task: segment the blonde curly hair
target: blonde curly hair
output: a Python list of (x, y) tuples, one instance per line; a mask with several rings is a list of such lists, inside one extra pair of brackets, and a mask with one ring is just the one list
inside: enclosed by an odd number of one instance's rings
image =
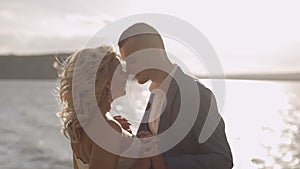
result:
[[(84, 49), (74, 53), (70, 56), (62, 63), (60, 61), (60, 67), (61, 71), (58, 74), (59, 86), (57, 87), (58, 93), (58, 99), (61, 106), (61, 110), (57, 114), (60, 118), (63, 124), (62, 129), (63, 134), (68, 138), (74, 143), (78, 143), (81, 138), (81, 132), (79, 131), (82, 126), (82, 122), (78, 118), (81, 112), (87, 115), (88, 112), (85, 110), (76, 108), (77, 113), (75, 110), (74, 100), (76, 103), (76, 99), (87, 99), (91, 100), (91, 96), (95, 95), (98, 106), (102, 114), (108, 112), (110, 109), (110, 101), (111, 95), (109, 91), (106, 91), (105, 85), (110, 82), (111, 82), (113, 74), (116, 68), (120, 65), (120, 61), (112, 47), (106, 46), (99, 46), (101, 47)], [(93, 82), (95, 86), (95, 91), (91, 91), (87, 94), (81, 94), (77, 97), (72, 91), (75, 84), (73, 84), (76, 79), (76, 85), (80, 84), (80, 89), (84, 88), (88, 83)], [(94, 67), (95, 73), (91, 72)], [(76, 78), (74, 74), (76, 68)], [(99, 64), (100, 60), (102, 62)]]

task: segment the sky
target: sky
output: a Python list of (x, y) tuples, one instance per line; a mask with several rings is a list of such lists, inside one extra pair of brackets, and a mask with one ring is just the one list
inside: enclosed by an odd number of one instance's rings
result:
[[(79, 0), (71, 0), (67, 1), (57, 0), (0, 0), (0, 54), (32, 54), (74, 51), (82, 47), (87, 40), (107, 24), (127, 16), (144, 13), (159, 13), (171, 15), (183, 19), (193, 25), (206, 36), (216, 51), (225, 72), (230, 73), (281, 72), (299, 72), (300, 58), (300, 1), (296, 0), (255, 0), (243, 1), (239, 0), (217, 1), (213, 0), (209, 1), (195, 1), (153, 0), (149, 1), (137, 0), (91, 0), (87, 1)], [(172, 53), (172, 44), (170, 47)], [(189, 67), (198, 67), (194, 65)]]

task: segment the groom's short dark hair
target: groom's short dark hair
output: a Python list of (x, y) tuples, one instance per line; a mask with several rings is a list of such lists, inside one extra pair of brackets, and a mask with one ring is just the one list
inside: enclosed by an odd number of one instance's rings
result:
[(160, 35), (156, 29), (149, 25), (145, 23), (137, 23), (127, 28), (121, 35), (119, 39), (118, 44), (118, 45), (120, 49), (128, 40), (128, 39), (132, 39), (136, 40), (139, 44), (139, 46), (141, 46), (144, 48), (158, 48), (165, 49), (163, 41)]

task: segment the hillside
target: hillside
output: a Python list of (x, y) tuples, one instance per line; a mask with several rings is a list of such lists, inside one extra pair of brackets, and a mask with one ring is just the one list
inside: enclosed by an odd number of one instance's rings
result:
[(53, 79), (57, 77), (57, 75), (56, 71), (53, 67), (53, 64), (55, 60), (55, 55), (59, 58), (65, 58), (71, 54), (63, 53), (61, 54), (56, 54), (34, 55), (23, 56), (13, 55), (4, 55), (0, 56), (0, 78), (5, 79)]
[[(282, 73), (263, 73), (257, 74), (259, 73), (253, 74), (231, 74), (225, 75), (226, 80), (227, 79), (246, 80), (266, 80), (273, 81), (271, 80), (278, 81), (300, 81), (300, 72), (288, 72), (284, 73), (280, 72)], [(203, 75), (197, 75), (195, 76), (201, 79), (209, 79), (207, 78), (216, 79), (221, 79), (220, 76), (210, 76), (210, 77)]]
[[(0, 55), (0, 79), (53, 79), (57, 78), (57, 74), (55, 69), (53, 68), (53, 64), (55, 60), (55, 56), (61, 59), (64, 59), (70, 55), (69, 53), (61, 53), (57, 54), (32, 55)], [(289, 73), (270, 73), (266, 74), (262, 73), (258, 74), (227, 74), (225, 79), (233, 79), (256, 80), (300, 80), (300, 72), (291, 72)], [(205, 79), (210, 78), (202, 75), (196, 75), (197, 77)], [(218, 76), (209, 77), (218, 79)]]

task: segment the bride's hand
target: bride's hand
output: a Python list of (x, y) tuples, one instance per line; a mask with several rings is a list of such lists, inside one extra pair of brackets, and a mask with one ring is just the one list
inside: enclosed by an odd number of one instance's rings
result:
[(115, 120), (120, 124), (122, 128), (132, 134), (132, 132), (130, 128), (130, 124), (131, 125), (128, 121), (128, 120), (124, 118), (120, 115), (115, 116), (113, 117), (114, 119)]

